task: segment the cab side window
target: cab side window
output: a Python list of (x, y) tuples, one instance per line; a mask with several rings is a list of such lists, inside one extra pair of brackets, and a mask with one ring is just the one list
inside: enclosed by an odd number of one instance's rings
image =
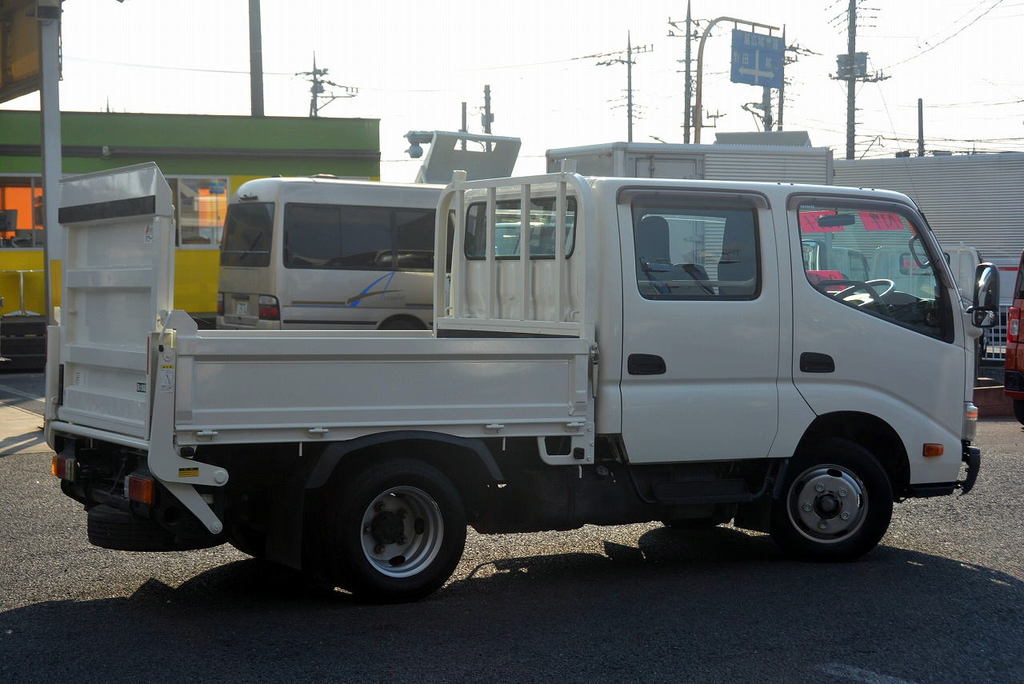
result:
[(799, 204), (797, 213), (804, 270), (807, 282), (823, 295), (842, 305), (939, 339), (952, 340), (952, 325), (950, 309), (935, 258), (921, 237), (921, 230), (909, 214), (898, 208), (885, 206), (819, 202)]

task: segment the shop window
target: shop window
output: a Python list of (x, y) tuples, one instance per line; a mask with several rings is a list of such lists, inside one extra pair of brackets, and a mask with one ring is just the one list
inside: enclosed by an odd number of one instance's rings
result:
[(192, 246), (215, 247), (220, 244), (222, 227), (225, 219), (228, 201), (227, 178), (177, 178), (171, 185), (176, 197), (179, 244), (183, 246)]
[(27, 178), (0, 178), (0, 248), (42, 248), (44, 240), (42, 217), (42, 190), (39, 179)]

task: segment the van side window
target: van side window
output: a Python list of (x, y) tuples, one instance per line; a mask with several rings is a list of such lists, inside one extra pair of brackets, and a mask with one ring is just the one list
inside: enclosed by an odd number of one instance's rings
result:
[(285, 207), (283, 261), (285, 268), (302, 269), (373, 270), (383, 271), (430, 270), (433, 266), (433, 245), (434, 211), (429, 209), (396, 209), (385, 207), (362, 207), (321, 204), (288, 203)]
[(760, 271), (756, 210), (746, 206), (729, 207), (715, 203), (703, 206), (690, 200), (674, 200), (670, 198), (641, 197), (633, 201), (632, 207), (636, 279), (641, 296), (651, 300), (716, 299), (748, 300), (757, 298), (760, 292)]
[(936, 265), (936, 256), (927, 249), (918, 227), (908, 214), (897, 208), (848, 202), (842, 203), (800, 203), (797, 214), (804, 270), (808, 283), (822, 294), (841, 304), (939, 339), (952, 339), (952, 322), (946, 295)]

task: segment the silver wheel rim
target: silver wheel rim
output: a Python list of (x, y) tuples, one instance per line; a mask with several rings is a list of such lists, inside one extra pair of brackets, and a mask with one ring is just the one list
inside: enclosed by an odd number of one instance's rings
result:
[(361, 523), (361, 546), (365, 558), (375, 570), (386, 576), (394, 578), (405, 578), (423, 571), (438, 556), (444, 535), (444, 522), (437, 502), (426, 491), (410, 486), (398, 486), (386, 490), (373, 499), (364, 512)]
[(788, 498), (788, 515), (795, 529), (803, 536), (817, 543), (836, 543), (844, 541), (858, 532), (866, 520), (868, 505), (865, 486), (855, 474), (842, 466), (822, 464), (807, 469), (795, 479), (789, 489)]

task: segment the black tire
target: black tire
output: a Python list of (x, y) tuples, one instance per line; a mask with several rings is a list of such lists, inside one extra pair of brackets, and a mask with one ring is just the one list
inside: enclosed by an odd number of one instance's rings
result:
[(1024, 400), (1013, 400), (1013, 408), (1014, 414), (1017, 420), (1024, 426)]
[(243, 525), (236, 525), (227, 538), (228, 543), (239, 551), (255, 558), (265, 558), (266, 554), (266, 534)]
[(781, 498), (773, 503), (771, 518), (771, 536), (787, 554), (806, 560), (848, 561), (858, 558), (874, 548), (888, 529), (893, 507), (892, 487), (887, 474), (875, 458), (860, 445), (842, 438), (826, 438), (802, 448), (790, 462)]
[(391, 319), (385, 321), (379, 326), (378, 330), (425, 330), (426, 326), (418, 319), (403, 316)]
[(329, 583), (349, 590), (361, 600), (392, 603), (418, 600), (440, 588), (451, 575), (462, 556), (466, 537), (466, 517), (461, 497), (449, 479), (433, 466), (413, 459), (391, 458), (385, 460), (371, 461), (350, 473), (342, 473), (326, 506), (325, 526), (320, 549), (320, 576)]

